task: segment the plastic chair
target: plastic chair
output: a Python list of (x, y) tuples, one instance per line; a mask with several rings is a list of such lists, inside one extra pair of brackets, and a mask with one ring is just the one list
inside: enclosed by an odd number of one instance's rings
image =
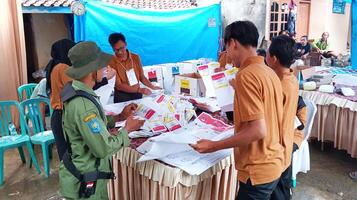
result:
[[(42, 117), (41, 108), (41, 103), (43, 107), (51, 105), (49, 99), (45, 98), (36, 98), (32, 99), (26, 100), (20, 103), (21, 107), (22, 107), (26, 117), (32, 125), (31, 130), (29, 125), (25, 127), (27, 127), (27, 132), (30, 137), (31, 143), (37, 145), (41, 145), (42, 152), (43, 156), (43, 161), (46, 177), (50, 175), (49, 158), (52, 158), (51, 144), (55, 142), (54, 136), (51, 130), (47, 131), (46, 132)], [(52, 114), (52, 110), (50, 107), (50, 114)]]
[[(22, 162), (24, 163), (26, 162), (24, 154), (22, 147), (25, 146), (28, 148), (29, 156), (33, 161), (37, 171), (41, 174), (40, 168), (36, 159), (30, 139), (25, 130), (26, 126), (24, 116), (21, 107), (17, 101), (1, 101), (0, 104), (0, 185), (4, 184), (4, 155), (5, 151), (9, 149), (18, 148)], [(9, 129), (9, 124), (12, 123), (12, 118), (13, 118), (11, 110), (15, 111), (13, 110), (15, 109), (19, 112), (20, 130), (20, 135), (18, 131), (16, 131), (16, 135), (11, 135)]]
[[(26, 99), (29, 99), (35, 88), (37, 84), (33, 83), (29, 83), (31, 84), (25, 84), (20, 86), (17, 90), (18, 90), (18, 94), (19, 100), (20, 102)], [(25, 96), (23, 96), (23, 92), (25, 92)]]
[(305, 99), (304, 100), (307, 107), (307, 122), (306, 126), (303, 131), (304, 131), (304, 139), (300, 147), (297, 151), (295, 151), (293, 155), (292, 166), (292, 186), (296, 188), (296, 177), (297, 173), (301, 172), (306, 173), (310, 170), (310, 158), (309, 145), (307, 141), (310, 136), (315, 116), (317, 111), (317, 107), (316, 106), (312, 101)]

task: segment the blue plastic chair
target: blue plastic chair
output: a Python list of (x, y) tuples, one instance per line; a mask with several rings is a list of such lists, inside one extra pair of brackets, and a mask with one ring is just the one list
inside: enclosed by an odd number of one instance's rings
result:
[[(37, 85), (36, 83), (29, 83), (31, 84), (26, 84), (22, 85), (17, 89), (18, 93), (19, 99), (20, 102), (26, 99), (29, 99), (31, 96), (34, 90)], [(25, 91), (25, 96), (23, 96), (23, 94)]]
[[(50, 173), (50, 169), (49, 165), (50, 163), (49, 158), (52, 158), (51, 144), (55, 143), (54, 135), (51, 130), (47, 131), (45, 129), (44, 123), (42, 117), (41, 108), (41, 104), (43, 107), (51, 105), (49, 99), (45, 98), (36, 98), (32, 99), (26, 100), (20, 103), (21, 107), (22, 107), (28, 122), (31, 122), (32, 127), (27, 126), (27, 132), (30, 137), (31, 143), (37, 145), (41, 145), (43, 157), (43, 161), (45, 173), (48, 178)], [(50, 107), (50, 115), (53, 111)]]
[[(36, 159), (29, 136), (26, 133), (26, 125), (23, 113), (21, 107), (17, 101), (0, 101), (0, 185), (4, 184), (4, 155), (5, 151), (9, 149), (18, 148), (22, 162), (24, 163), (26, 162), (24, 154), (22, 147), (25, 146), (28, 148), (29, 156), (33, 161), (37, 171), (41, 174), (40, 168)], [(16, 135), (11, 135), (9, 129), (9, 124), (14, 122), (11, 120), (14, 118), (11, 111), (14, 111), (14, 109), (19, 112), (20, 130), (20, 135), (18, 131)]]

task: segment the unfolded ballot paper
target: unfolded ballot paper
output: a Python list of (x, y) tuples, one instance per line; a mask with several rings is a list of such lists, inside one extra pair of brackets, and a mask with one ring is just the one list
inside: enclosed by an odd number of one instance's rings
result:
[(234, 90), (230, 84), (229, 83), (230, 80), (234, 78), (238, 70), (237, 68), (233, 68), (225, 71), (216, 73), (211, 76), (212, 80), (213, 88), (214, 88), (217, 99), (218, 105), (222, 108), (226, 106), (231, 105), (233, 104)]
[(211, 76), (214, 72), (214, 68), (209, 67), (209, 65), (200, 65), (202, 66), (197, 66), (197, 69), (202, 78), (202, 80), (205, 86), (206, 90), (205, 97), (209, 98), (210, 97), (215, 97), (215, 91), (213, 86), (213, 82), (212, 81)]
[(206, 113), (202, 113), (195, 121), (190, 123), (187, 127), (179, 129), (169, 133), (165, 133), (149, 139), (136, 149), (143, 154), (137, 162), (142, 162), (150, 160), (157, 159), (174, 166), (178, 167), (192, 175), (198, 175), (200, 174), (221, 160), (231, 155), (232, 149), (221, 150), (213, 153), (205, 154), (201, 154), (192, 149), (188, 144), (195, 144), (202, 139), (207, 139), (216, 141), (225, 139), (233, 135), (234, 131), (232, 127), (219, 120), (213, 118)]

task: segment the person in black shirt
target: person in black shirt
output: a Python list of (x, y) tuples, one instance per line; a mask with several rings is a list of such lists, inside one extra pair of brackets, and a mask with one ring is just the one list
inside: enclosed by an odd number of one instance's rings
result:
[(298, 53), (297, 52), (297, 57), (302, 59), (305, 60), (309, 54), (311, 50), (311, 46), (308, 42), (308, 36), (302, 36), (300, 40), (300, 41), (301, 42), (296, 44), (296, 48)]

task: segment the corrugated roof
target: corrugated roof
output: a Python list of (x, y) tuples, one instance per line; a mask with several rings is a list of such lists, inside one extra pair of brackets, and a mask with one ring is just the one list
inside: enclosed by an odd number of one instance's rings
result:
[(34, 6), (39, 7), (37, 6), (54, 7), (58, 7), (62, 6), (63, 7), (70, 7), (68, 6), (72, 5), (70, 4), (76, 0), (22, 0), (22, 6), (26, 6), (26, 7), (30, 6)]
[(140, 9), (180, 9), (194, 7), (195, 5), (192, 0), (102, 0), (103, 2), (107, 2), (115, 4), (127, 6)]
[[(101, 1), (119, 5), (127, 6), (140, 9), (177, 9), (188, 8), (196, 6), (195, 0), (101, 0)], [(22, 0), (22, 5), (27, 7), (31, 6), (60, 7), (69, 7), (74, 0)]]

